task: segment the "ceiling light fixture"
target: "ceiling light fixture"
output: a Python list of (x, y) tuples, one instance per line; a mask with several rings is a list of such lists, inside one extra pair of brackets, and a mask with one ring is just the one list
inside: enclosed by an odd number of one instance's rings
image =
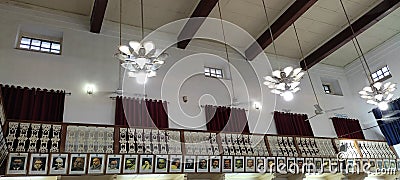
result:
[[(147, 82), (147, 78), (156, 76), (156, 70), (160, 68), (164, 64), (164, 60), (168, 57), (168, 53), (161, 53), (156, 49), (155, 44), (151, 41), (139, 42), (135, 41), (130, 41), (128, 45), (121, 45), (121, 25), (122, 17), (121, 19), (122, 14), (121, 5), (120, 10), (120, 42), (119, 51), (116, 55), (117, 58), (122, 61), (121, 66), (127, 70), (129, 77), (135, 77), (139, 84), (144, 84)], [(143, 0), (141, 0), (141, 33), (142, 41), (144, 40), (144, 25)], [(122, 1), (120, 0), (120, 5)]]
[[(300, 86), (300, 81), (305, 73), (302, 70), (302, 68), (297, 68), (295, 69), (291, 66), (287, 66), (289, 67), (286, 67), (282, 70), (276, 70), (272, 72), (272, 76), (267, 76), (263, 78), (265, 79), (264, 83), (268, 88), (272, 89), (271, 92), (275, 94), (277, 94), (283, 97), (285, 101), (289, 101), (293, 100), (294, 96), (294, 93), (298, 92), (300, 89), (299, 84)], [(268, 25), (269, 32), (271, 37), (275, 56), (278, 61), (278, 57), (275, 44), (274, 39), (270, 25), (269, 17), (268, 17), (266, 5), (264, 0), (262, 0), (263, 5)]]
[(359, 58), (360, 58), (361, 64), (366, 75), (369, 83), (369, 86), (364, 87), (359, 93), (361, 97), (361, 98), (365, 99), (368, 104), (377, 105), (380, 110), (387, 110), (389, 106), (388, 107), (388, 102), (392, 101), (393, 96), (392, 92), (396, 89), (396, 87), (395, 89), (396, 84), (389, 82), (388, 82), (384, 84), (380, 82), (374, 82), (371, 77), (371, 72), (366, 59), (357, 38), (343, 3), (342, 0), (340, 0), (340, 1), (342, 7), (348, 23), (353, 35), (352, 42), (355, 48)]

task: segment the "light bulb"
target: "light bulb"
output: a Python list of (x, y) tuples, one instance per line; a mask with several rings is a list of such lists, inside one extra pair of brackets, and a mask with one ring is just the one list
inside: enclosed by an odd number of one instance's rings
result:
[(289, 91), (284, 91), (286, 92), (282, 93), (282, 95), (285, 101), (291, 101), (294, 97), (293, 93)]
[(145, 84), (147, 81), (147, 73), (145, 72), (140, 72), (136, 74), (136, 80), (138, 84)]
[(387, 110), (389, 107), (387, 102), (383, 101), (378, 103), (378, 108), (383, 111)]

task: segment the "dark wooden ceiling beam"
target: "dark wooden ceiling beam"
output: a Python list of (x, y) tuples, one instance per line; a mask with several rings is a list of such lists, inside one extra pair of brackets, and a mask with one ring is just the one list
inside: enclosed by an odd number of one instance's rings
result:
[(218, 0), (201, 0), (194, 11), (191, 16), (191, 19), (188, 20), (182, 30), (178, 36), (178, 42), (177, 47), (183, 49), (185, 49), (198, 30), (202, 24), (204, 22), (205, 18), (195, 18), (198, 17), (207, 17), (215, 6), (217, 4)]
[(94, 3), (94, 5), (92, 11), (90, 23), (90, 32), (96, 33), (100, 33), (101, 28), (105, 13), (108, 1), (109, 0), (95, 0)]
[[(349, 25), (347, 28), (342, 31), (332, 38), (327, 42), (314, 51), (300, 62), (301, 67), (305, 70), (315, 65), (331, 54), (338, 49), (347, 43), (353, 38), (353, 34)], [(358, 19), (354, 22), (352, 24), (353, 29), (356, 36), (360, 34), (375, 24), (396, 9), (400, 6), (400, 0), (385, 0), (379, 4)]]
[[(294, 22), (303, 14), (314, 4), (318, 1), (316, 0), (295, 0), (291, 6), (270, 26), (271, 30), (273, 34), (273, 39), (275, 39), (285, 31)], [(272, 37), (271, 39), (270, 29), (267, 29), (262, 35), (258, 37), (256, 42), (255, 42), (251, 45), (249, 47), (245, 52), (246, 58), (251, 61), (252, 60), (266, 48), (272, 43)]]

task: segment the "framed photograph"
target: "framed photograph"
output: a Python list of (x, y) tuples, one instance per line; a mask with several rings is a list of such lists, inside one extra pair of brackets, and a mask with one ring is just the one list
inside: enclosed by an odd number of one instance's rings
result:
[(315, 172), (316, 168), (315, 169), (314, 159), (312, 158), (305, 158), (305, 164), (303, 164), (304, 168), (304, 173), (310, 173)]
[(370, 169), (371, 174), (372, 173), (376, 172), (377, 168), (376, 170), (377, 166), (376, 168), (376, 163), (375, 159), (370, 159), (369, 161)]
[(367, 171), (370, 170), (365, 168), (369, 167), (368, 159), (362, 159), (361, 161), (360, 172), (366, 172), (364, 171), (369, 172)]
[(117, 174), (121, 173), (122, 156), (123, 155), (109, 154), (111, 155), (107, 155), (107, 159), (106, 174)]
[(397, 159), (396, 162), (397, 170), (400, 171), (400, 159)]
[(153, 169), (153, 155), (140, 155), (140, 165), (139, 163), (140, 167), (139, 172), (142, 173), (152, 173)]
[(207, 156), (197, 156), (197, 172), (208, 172), (208, 161), (209, 157)]
[(155, 163), (155, 172), (158, 173), (167, 173), (168, 167), (168, 155), (156, 155), (155, 158), (156, 158), (155, 161), (156, 165)]
[(221, 172), (221, 157), (219, 156), (214, 156), (210, 157), (210, 172)]
[(383, 160), (381, 159), (380, 159), (376, 160), (376, 162), (377, 168), (381, 170), (383, 167)]
[(314, 160), (315, 168), (315, 172), (320, 173), (322, 173), (321, 169), (322, 170), (323, 169), (322, 162), (322, 158), (315, 158)]
[(48, 165), (48, 159), (49, 155), (47, 154), (31, 154), (30, 159), (29, 174), (34, 175), (47, 175), (48, 168), (47, 163)]
[(293, 174), (295, 174), (297, 167), (296, 169), (297, 165), (296, 162), (296, 158), (287, 158), (287, 171)]
[(18, 175), (26, 174), (27, 172), (27, 167), (28, 153), (10, 153), (9, 156), (7, 167), (7, 174), (20, 174)]
[(67, 174), (68, 164), (68, 154), (51, 154), (51, 157), (50, 170), (49, 174), (54, 175), (63, 175)]
[(390, 162), (390, 169), (392, 170), (396, 170), (396, 161), (393, 159), (391, 159)]
[(340, 171), (339, 168), (339, 163), (338, 159), (331, 159), (330, 161), (330, 165), (331, 169), (329, 171), (335, 172), (339, 172)]
[(244, 160), (245, 160), (243, 156), (235, 156), (234, 159), (234, 172), (244, 172)]
[(330, 164), (331, 166), (330, 161), (332, 160), (328, 159), (325, 159), (324, 157), (323, 162), (323, 170), (325, 173), (329, 173), (330, 171)]
[(353, 173), (354, 171), (354, 160), (352, 159), (348, 159), (347, 162), (346, 168), (348, 168), (347, 171), (349, 173)]
[(195, 165), (196, 157), (194, 156), (185, 156), (184, 159), (184, 172), (195, 172)]
[(383, 168), (387, 170), (390, 168), (390, 164), (389, 159), (384, 159), (383, 162)]
[(180, 155), (170, 155), (170, 167), (169, 165), (170, 172), (180, 172), (178, 173), (182, 172), (182, 156)]
[(266, 167), (265, 169), (266, 165), (266, 158), (264, 157), (256, 157), (256, 172), (263, 173), (267, 172), (266, 171)]
[[(275, 157), (267, 157), (267, 162), (266, 169), (268, 173), (276, 172), (276, 169), (277, 165), (278, 165), (276, 160)], [(285, 159), (281, 157), (279, 160), (281, 165), (285, 165), (286, 167)]]
[(105, 163), (105, 155), (103, 154), (90, 154), (89, 159), (88, 174), (100, 174), (104, 173)]
[(302, 167), (304, 166), (304, 158), (296, 158), (296, 163), (298, 167), (298, 171), (300, 172), (304, 172), (302, 171), (306, 168)]
[(223, 156), (222, 159), (223, 164), (222, 168), (222, 172), (233, 172), (233, 157), (231, 156)]
[(69, 170), (69, 174), (86, 174), (87, 162), (87, 155), (85, 154), (71, 154)]
[(245, 159), (246, 163), (245, 168), (245, 172), (255, 172), (255, 157), (246, 157)]
[(138, 156), (139, 155), (134, 155), (128, 154), (130, 155), (124, 155), (123, 172), (125, 174), (133, 173), (137, 173)]

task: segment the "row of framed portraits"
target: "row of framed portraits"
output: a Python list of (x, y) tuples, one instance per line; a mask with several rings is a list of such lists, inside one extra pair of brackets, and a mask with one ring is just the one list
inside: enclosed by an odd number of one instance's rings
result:
[[(123, 155), (117, 154), (48, 154), (23, 153), (10, 153), (7, 164), (6, 175), (68, 175), (99, 174), (124, 174), (147, 173), (218, 173), (223, 172), (227, 173), (231, 172), (238, 173), (248, 172), (271, 173), (282, 173), (282, 171), (292, 173), (303, 168), (303, 164), (315, 164), (313, 172), (332, 173), (332, 169), (337, 168), (340, 163), (337, 159), (323, 158), (265, 157), (224, 156), (193, 156), (171, 155), (135, 155), (127, 154)], [(354, 168), (356, 163), (359, 168), (369, 162), (372, 171), (383, 168), (400, 170), (400, 160), (378, 159), (365, 160), (363, 159), (349, 159), (345, 161), (348, 168)]]

